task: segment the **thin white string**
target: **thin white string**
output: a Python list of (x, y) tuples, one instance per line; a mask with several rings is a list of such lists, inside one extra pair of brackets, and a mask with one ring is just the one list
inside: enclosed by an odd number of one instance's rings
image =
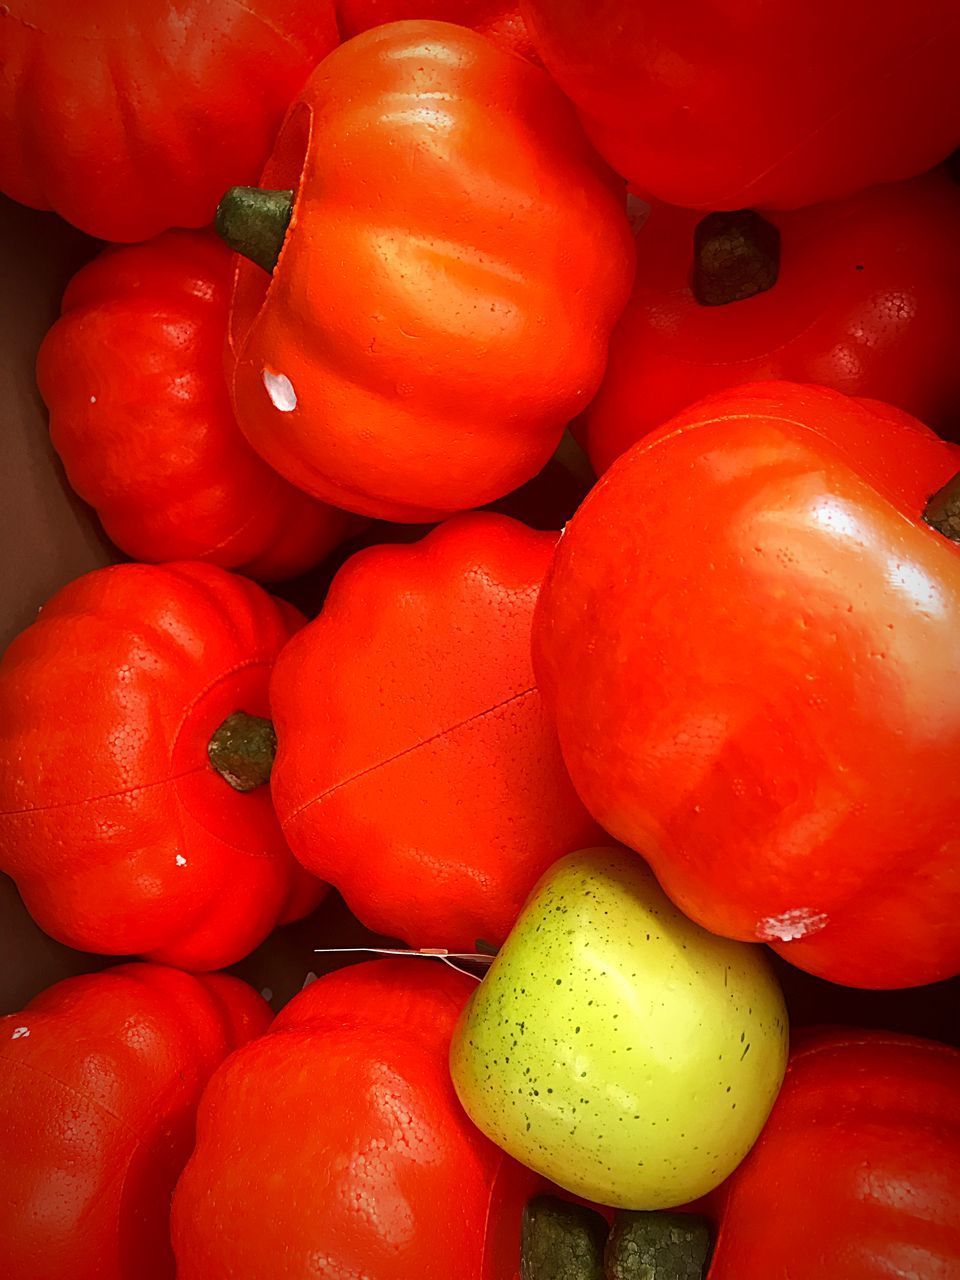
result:
[[(482, 981), (482, 975), (478, 975), (463, 965), (474, 965), (486, 971), (494, 959), (491, 955), (483, 953), (463, 953), (451, 952), (444, 948), (423, 948), (416, 950), (401, 948), (358, 947), (326, 948), (314, 948), (314, 954), (367, 954), (394, 957), (408, 957), (422, 959), (437, 959), (451, 968), (478, 982)], [(464, 964), (456, 964), (459, 960)]]

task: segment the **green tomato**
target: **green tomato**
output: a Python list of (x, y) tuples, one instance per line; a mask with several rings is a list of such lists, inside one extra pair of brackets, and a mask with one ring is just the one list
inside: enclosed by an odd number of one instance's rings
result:
[(732, 1172), (753, 1145), (777, 1097), (786, 1065), (789, 1032), (784, 1001), (761, 947), (715, 937), (689, 920), (668, 900), (640, 856), (618, 847), (573, 853), (553, 866), (538, 883), (506, 942), (462, 1014), (451, 1047), (451, 1075), (462, 1104), (474, 1123), (512, 1156), (568, 1190), (597, 1203), (632, 1209), (657, 1209), (683, 1204), (712, 1190)]

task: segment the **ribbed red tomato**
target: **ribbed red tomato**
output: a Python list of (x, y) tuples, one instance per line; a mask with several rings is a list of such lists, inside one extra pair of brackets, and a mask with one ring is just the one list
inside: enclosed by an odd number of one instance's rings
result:
[(272, 785), (276, 809), (290, 846), (309, 870), (336, 886), (366, 926), (417, 945), (472, 951), (477, 939), (502, 943), (535, 881), (557, 857), (595, 841), (600, 835), (572, 788), (533, 676), (529, 641), (536, 599), (557, 538), (493, 514), (470, 514), (450, 520), (415, 545), (376, 547), (354, 555), (336, 576), (321, 612), (282, 652), (271, 684), (271, 706), (279, 744)]
[(0, 7), (0, 190), (23, 203), (56, 212), (86, 232), (106, 240), (128, 242), (146, 239), (172, 226), (198, 227), (211, 222), (219, 196), (228, 184), (256, 181), (285, 110), (315, 65), (339, 42), (333, 0), (87, 0), (72, 4), (35, 0), (9, 0)]
[(473, 1127), (458, 1103), (449, 1075), (448, 1050), (454, 1024), (474, 985), (469, 978), (424, 959), (367, 962), (317, 980), (282, 1012), (268, 1035), (234, 1056), (212, 1080), (200, 1107), (196, 1148), (176, 1189), (172, 1222), (178, 1280), (299, 1280), (307, 1276), (408, 1280), (514, 1280), (519, 1262), (521, 1212), (540, 1179), (508, 1158)]
[(637, 239), (638, 265), (633, 296), (614, 333), (604, 382), (588, 413), (586, 441), (592, 461), (601, 473), (626, 449), (683, 408), (710, 393), (745, 382), (773, 378), (816, 383), (895, 404), (947, 435), (960, 436), (960, 364), (956, 357), (956, 333), (960, 311), (960, 186), (939, 170), (912, 181), (878, 187), (832, 204), (766, 215), (780, 236), (779, 275), (770, 289), (724, 305), (702, 305), (691, 286), (698, 213), (655, 204)]
[(252, 261), (241, 263), (231, 315), (232, 395), (238, 422), (255, 449), (289, 480), (315, 496), (362, 515), (416, 522), (479, 506), (503, 496), (539, 472), (559, 444), (564, 427), (598, 389), (610, 334), (629, 293), (635, 255), (621, 187), (588, 144), (569, 105), (544, 72), (464, 27), (412, 20), (380, 27), (350, 40), (321, 63), (290, 111), (260, 186), (294, 193), (290, 220), (272, 276)]
[(723, 1189), (720, 1224), (708, 1280), (824, 1280), (878, 1280), (882, 1277), (909, 1277), (913, 1280), (954, 1280), (960, 1273), (960, 1053), (936, 1042), (878, 1032), (836, 1030), (803, 1036), (791, 1056), (783, 1088), (758, 1143)]
[(790, 962), (839, 983), (872, 987), (917, 986), (960, 973), (960, 775), (954, 766), (960, 735), (960, 484), (930, 503), (960, 470), (960, 450), (899, 410), (819, 388), (770, 382), (732, 389), (699, 402), (631, 449), (607, 472), (568, 525), (539, 599), (534, 634), (537, 680), (556, 719), (563, 754), (580, 797), (605, 829), (643, 854), (674, 901), (699, 924), (731, 938), (768, 942)]
[(222, 366), (235, 258), (211, 232), (170, 231), (145, 244), (108, 250), (74, 276), (64, 296), (61, 317), (46, 336), (38, 358), (38, 386), (50, 412), (51, 437), (74, 489), (95, 508), (113, 542), (134, 559), (151, 562), (185, 559), (204, 560), (269, 581), (295, 576), (319, 562), (352, 527), (349, 516), (307, 497), (270, 469), (245, 441), (232, 412)]
[(193, 1145), (196, 1106), (209, 1077), (231, 1051), (266, 1031), (271, 1015), (268, 1006), (249, 986), (227, 975), (193, 976), (157, 965), (129, 964), (98, 974), (64, 980), (40, 995), (22, 1011), (0, 1019), (0, 1271), (11, 1280), (173, 1280), (175, 1270), (169, 1235), (169, 1207), (174, 1185)]
[(605, 158), (639, 190), (671, 203), (700, 209), (789, 208), (845, 196), (869, 185), (915, 176), (943, 160), (960, 143), (960, 96), (956, 91), (956, 68), (960, 47), (960, 10), (954, 0), (776, 0), (601, 0), (521, 0), (521, 11), (542, 61), (579, 109), (586, 128)]
[(165, 566), (121, 565), (94, 571), (62, 589), (8, 649), (0, 666), (0, 868), (15, 878), (27, 908), (43, 929), (70, 946), (107, 954), (138, 954), (197, 970), (220, 968), (245, 956), (280, 922), (308, 912), (324, 889), (296, 863), (283, 839), (265, 784), (274, 748), (268, 721), (268, 680), (278, 652), (303, 621), (301, 614), (254, 584), (213, 566), (182, 563)]

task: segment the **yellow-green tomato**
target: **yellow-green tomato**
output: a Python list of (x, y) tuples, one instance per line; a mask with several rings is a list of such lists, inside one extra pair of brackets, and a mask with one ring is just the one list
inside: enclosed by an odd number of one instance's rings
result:
[(737, 1166), (757, 1138), (779, 1091), (787, 1059), (787, 1016), (781, 992), (760, 947), (715, 937), (686, 918), (666, 897), (639, 855), (617, 847), (583, 851), (563, 858), (539, 881), (508, 939), (462, 1014), (451, 1047), (451, 1076), (464, 1108), (477, 1126), (514, 1157), (570, 1191), (598, 1203), (635, 1210), (679, 1206), (713, 1189)]

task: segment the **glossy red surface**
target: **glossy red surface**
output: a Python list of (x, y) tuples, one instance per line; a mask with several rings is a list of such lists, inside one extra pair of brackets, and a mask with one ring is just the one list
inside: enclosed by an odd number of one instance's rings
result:
[(430, 19), (456, 23), (472, 28), (500, 45), (529, 58), (536, 57), (516, 0), (338, 0), (337, 11), (341, 35), (346, 39), (383, 23), (411, 19)]
[(801, 1038), (792, 1056), (783, 1089), (758, 1144), (723, 1189), (724, 1207), (708, 1280), (819, 1280), (827, 1275), (841, 1280), (873, 1280), (894, 1275), (925, 1280), (953, 1280), (960, 1272), (960, 1054), (934, 1042), (886, 1034), (836, 1030)]
[(534, 476), (556, 450), (566, 425), (600, 386), (610, 333), (629, 293), (635, 256), (621, 186), (589, 146), (567, 101), (544, 72), (461, 26), (413, 20), (371, 30), (346, 43), (319, 66), (290, 110), (263, 178), (263, 185), (298, 192), (282, 252), (272, 277), (249, 261), (240, 265), (231, 314), (231, 392), (238, 422), (255, 449), (286, 478), (314, 496), (365, 516), (408, 522), (431, 520), (498, 499)]
[(38, 209), (52, 209), (90, 235), (121, 243), (146, 239), (172, 226), (197, 227), (210, 223), (222, 192), (231, 184), (256, 182), (284, 112), (312, 69), (339, 42), (333, 0), (85, 0), (77, 5), (43, 0), (9, 0), (0, 9), (0, 191)]
[(873, 184), (915, 176), (943, 160), (960, 142), (960, 100), (955, 87), (955, 70), (960, 44), (960, 13), (954, 0), (842, 0), (653, 0), (626, 4), (621, 0), (522, 0), (521, 8), (537, 52), (558, 83), (577, 105), (587, 130), (606, 159), (640, 191), (674, 204), (698, 208), (795, 207), (840, 197)]
[(931, 982), (960, 971), (959, 781), (953, 762), (960, 745), (960, 548), (920, 520), (927, 499), (960, 468), (960, 452), (901, 411), (814, 388), (771, 382), (732, 390), (700, 402), (624, 455), (599, 483), (567, 528), (541, 595), (534, 632), (536, 673), (546, 702), (556, 716), (563, 753), (578, 793), (606, 830), (647, 857), (668, 893), (692, 918), (721, 935), (770, 942), (790, 962), (847, 985), (898, 987)]

